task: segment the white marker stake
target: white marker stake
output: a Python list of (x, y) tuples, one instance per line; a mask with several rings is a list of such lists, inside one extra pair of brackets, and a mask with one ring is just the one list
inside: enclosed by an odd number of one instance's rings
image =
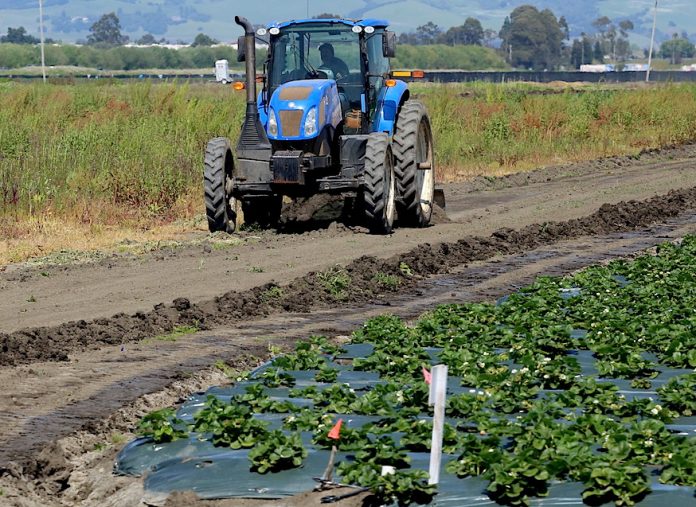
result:
[(446, 365), (438, 365), (433, 367), (432, 372), (432, 381), (430, 387), (430, 391), (429, 404), (434, 405), (433, 428), (430, 459), (429, 476), (429, 485), (439, 484), (439, 479), (441, 464), (444, 422), (445, 414), (448, 369)]

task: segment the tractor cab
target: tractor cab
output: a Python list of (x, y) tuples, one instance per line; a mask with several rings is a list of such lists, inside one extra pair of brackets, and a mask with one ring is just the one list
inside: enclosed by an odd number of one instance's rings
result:
[[(270, 102), (278, 89), (289, 83), (308, 80), (326, 80), (335, 81), (342, 119), (352, 118), (353, 130), (368, 129), (368, 119), (375, 113), (379, 93), (389, 75), (390, 68), (388, 56), (393, 53), (393, 42), (390, 51), (386, 21), (368, 20), (357, 22), (334, 19), (314, 19), (270, 25), (260, 33), (270, 35), (270, 46), (267, 63), (267, 80), (264, 87), (265, 104)], [(311, 82), (302, 86), (312, 86)], [(315, 87), (322, 86), (318, 82)]]

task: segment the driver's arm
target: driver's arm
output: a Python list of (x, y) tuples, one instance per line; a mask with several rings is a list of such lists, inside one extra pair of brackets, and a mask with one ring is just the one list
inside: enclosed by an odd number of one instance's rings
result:
[(335, 71), (336, 79), (340, 79), (345, 77), (349, 75), (349, 71), (348, 67), (344, 61), (338, 58), (336, 58), (335, 67), (336, 67)]

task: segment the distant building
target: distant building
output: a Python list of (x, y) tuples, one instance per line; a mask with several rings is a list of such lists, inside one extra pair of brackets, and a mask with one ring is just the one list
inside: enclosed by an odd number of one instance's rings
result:
[(616, 70), (615, 65), (611, 64), (585, 64), (580, 66), (580, 72), (596, 73), (613, 72)]
[(648, 71), (648, 65), (647, 63), (643, 64), (632, 63), (624, 64), (623, 71), (634, 72), (644, 72)]

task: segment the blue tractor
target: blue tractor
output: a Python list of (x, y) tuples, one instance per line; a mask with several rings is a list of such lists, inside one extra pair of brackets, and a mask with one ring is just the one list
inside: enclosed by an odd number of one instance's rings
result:
[[(392, 232), (397, 215), (399, 225), (422, 227), (429, 224), (433, 210), (434, 190), (433, 142), (430, 122), (424, 105), (411, 99), (407, 84), (392, 75), (389, 60), (395, 53), (395, 34), (387, 30), (388, 22), (381, 20), (310, 19), (271, 24), (256, 31), (246, 18), (236, 17), (235, 22), (245, 29), (245, 35), (239, 38), (238, 60), (246, 62), (246, 114), (234, 155), (228, 138), (213, 138), (206, 147), (204, 178), (206, 211), (210, 230), (231, 232), (235, 229), (237, 206), (241, 205), (244, 224), (271, 227), (279, 221), (283, 196), (301, 198), (324, 192), (341, 195), (351, 202), (370, 231), (379, 235)], [(265, 39), (269, 46), (262, 79), (257, 78), (255, 51), (257, 37)], [(257, 95), (257, 80), (263, 87)]]

